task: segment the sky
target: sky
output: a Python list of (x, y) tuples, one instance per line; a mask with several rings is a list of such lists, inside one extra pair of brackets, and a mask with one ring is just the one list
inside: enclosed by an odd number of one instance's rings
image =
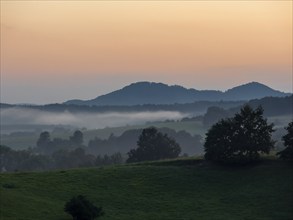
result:
[(31, 103), (40, 104), (61, 102), (71, 99), (90, 99), (115, 90), (134, 82), (143, 81), (161, 82), (171, 85), (177, 84), (188, 88), (226, 90), (235, 86), (253, 81), (259, 82), (281, 91), (292, 92), (292, 1), (178, 1), (9, 1), (1, 0), (1, 103)]

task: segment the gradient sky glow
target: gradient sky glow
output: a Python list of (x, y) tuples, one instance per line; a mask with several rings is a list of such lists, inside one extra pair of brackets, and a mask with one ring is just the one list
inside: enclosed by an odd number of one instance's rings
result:
[(1, 102), (14, 103), (42, 103), (61, 102), (73, 98), (90, 99), (102, 94), (115, 90), (135, 81), (151, 81), (182, 85), (189, 88), (225, 90), (234, 86), (252, 81), (258, 81), (278, 90), (292, 92), (292, 1), (136, 1), (1, 1)]

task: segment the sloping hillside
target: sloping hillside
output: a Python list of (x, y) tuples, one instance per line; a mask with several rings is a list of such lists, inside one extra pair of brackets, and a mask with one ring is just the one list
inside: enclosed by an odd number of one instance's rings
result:
[(20, 219), (25, 220), (43, 219), (50, 220), (67, 220), (73, 219), (63, 211), (64, 204), (74, 195), (81, 194), (85, 195), (97, 205), (102, 205), (107, 214), (100, 219), (135, 220), (142, 220), (159, 219), (166, 220), (191, 219), (242, 220), (246, 219), (263, 220), (293, 219), (293, 212), (292, 208), (293, 200), (293, 167), (282, 161), (269, 160), (258, 166), (239, 168), (218, 167), (203, 163), (201, 160), (178, 160), (172, 161), (100, 168), (70, 170), (53, 172), (1, 174), (0, 220)]

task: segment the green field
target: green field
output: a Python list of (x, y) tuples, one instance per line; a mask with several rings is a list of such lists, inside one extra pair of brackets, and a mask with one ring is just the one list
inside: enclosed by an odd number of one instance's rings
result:
[(239, 219), (248, 220), (286, 220), (293, 219), (293, 165), (285, 162), (276, 160), (266, 160), (262, 164), (251, 167), (234, 168), (222, 167), (208, 164), (200, 160), (188, 159), (162, 162), (115, 166), (110, 167), (47, 172), (0, 174), (1, 180), (0, 220), (38, 220), (43, 219), (50, 220), (68, 220), (73, 219), (63, 211), (64, 204), (73, 196), (79, 194), (85, 195), (97, 205), (102, 205), (107, 214), (100, 219), (155, 220), (159, 219), (174, 220), (204, 219), (211, 220), (235, 220)]

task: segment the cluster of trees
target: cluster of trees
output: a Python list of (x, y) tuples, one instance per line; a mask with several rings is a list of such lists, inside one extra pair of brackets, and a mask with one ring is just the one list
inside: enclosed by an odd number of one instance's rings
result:
[[(240, 111), (240, 113), (236, 113), (234, 117), (223, 119), (213, 125), (207, 132), (204, 146), (205, 150), (205, 159), (216, 162), (232, 164), (245, 164), (258, 161), (262, 153), (268, 154), (274, 146), (275, 142), (272, 138), (272, 132), (274, 132), (273, 123), (269, 124), (263, 116), (263, 109), (259, 107), (255, 109), (246, 104)], [(283, 151), (279, 153), (280, 157), (287, 159), (292, 158), (292, 145), (293, 133), (292, 124), (291, 122), (287, 128), (288, 134), (283, 137), (283, 139), (287, 148)]]
[(74, 132), (74, 134), (68, 140), (59, 138), (55, 138), (51, 141), (50, 133), (46, 131), (41, 133), (39, 138), (37, 141), (35, 151), (38, 153), (48, 155), (52, 155), (54, 152), (62, 150), (69, 150), (67, 151), (73, 150), (77, 148), (84, 148), (83, 141), (83, 133), (79, 130), (78, 130)]
[(65, 169), (83, 167), (89, 167), (109, 165), (118, 164), (122, 164), (125, 160), (120, 153), (115, 153), (111, 155), (97, 156), (87, 154), (83, 148), (77, 148), (71, 151), (67, 150), (60, 150), (55, 152), (51, 155), (45, 155), (36, 153), (30, 149), (26, 150), (15, 151), (8, 147), (0, 145), (0, 172), (4, 172), (23, 171), (40, 171), (56, 169)]
[[(89, 147), (83, 146), (83, 135), (81, 131), (75, 131), (73, 135), (68, 140), (60, 138), (51, 140), (50, 133), (48, 132), (42, 132), (37, 142), (37, 147), (32, 149), (16, 151), (4, 146), (0, 146), (0, 156), (1, 160), (0, 165), (2, 172), (7, 171), (24, 171), (39, 170), (66, 169), (80, 167), (87, 167), (108, 165), (117, 164), (121, 164), (125, 162), (125, 160), (120, 152), (102, 156), (89, 153), (95, 149), (96, 144), (102, 145), (103, 140), (95, 139), (94, 141), (90, 141)], [(123, 138), (126, 142), (130, 134), (131, 138), (135, 131), (135, 137), (138, 136), (138, 141), (131, 146), (138, 146), (137, 148), (129, 150), (127, 162), (134, 162), (165, 159), (168, 158), (177, 158), (181, 152), (181, 147), (176, 141), (165, 133), (160, 132), (155, 127), (151, 127), (141, 130), (136, 130), (127, 132), (119, 138), (111, 135), (108, 140), (116, 144), (117, 150), (118, 152), (120, 146), (119, 141), (123, 142)], [(192, 136), (184, 134), (186, 132), (179, 132), (182, 138)]]
[(167, 135), (160, 132), (154, 127), (149, 127), (151, 128), (144, 129), (139, 137), (137, 144), (139, 147), (135, 149), (131, 149), (128, 153), (129, 158), (128, 156), (127, 162), (129, 163), (133, 162), (146, 161), (175, 158), (179, 156), (181, 149), (178, 143)]
[[(178, 143), (166, 133), (160, 131), (153, 127), (141, 130), (130, 130), (125, 132), (119, 137), (112, 135), (106, 140), (102, 140), (97, 138), (89, 141), (88, 147), (83, 144), (83, 133), (78, 130), (74, 132), (72, 136), (67, 139), (56, 138), (52, 139), (49, 132), (46, 131), (41, 133), (35, 147), (27, 150), (21, 150), (17, 151), (5, 146), (0, 146), (0, 155), (1, 159), (0, 166), (2, 172), (7, 171), (24, 171), (41, 170), (64, 169), (80, 167), (87, 167), (108, 165), (125, 163), (125, 159), (120, 152), (122, 152), (128, 155), (127, 162), (135, 162), (149, 160), (155, 160), (178, 157), (182, 150)], [(188, 133), (183, 131), (179, 132), (169, 129), (161, 129), (176, 136), (181, 142), (186, 144), (187, 149), (192, 147), (196, 150), (187, 151), (189, 152), (201, 151), (201, 136), (192, 136)], [(108, 151), (110, 154), (101, 155), (103, 151)], [(137, 149), (130, 149), (134, 147)]]
[[(121, 136), (110, 135), (108, 139), (104, 139), (96, 138), (89, 141), (88, 145), (87, 152), (94, 155), (102, 154), (107, 152), (108, 153), (121, 152), (122, 154), (126, 154), (133, 148), (138, 147), (137, 142), (140, 136), (144, 129), (136, 129), (132, 130), (125, 131)], [(189, 155), (200, 154), (204, 153), (203, 152), (202, 136), (198, 135), (192, 135), (185, 131), (179, 131), (177, 132), (171, 129), (167, 128), (161, 128), (157, 130), (162, 133), (166, 134), (176, 140), (176, 142), (180, 145), (182, 149), (182, 153), (185, 153)]]
[[(36, 148), (33, 149), (36, 153), (48, 155), (53, 155), (57, 151), (64, 150), (71, 151), (77, 148), (83, 148), (87, 154), (95, 155), (94, 156), (106, 154), (113, 154), (119, 152), (126, 155), (133, 147), (137, 147), (137, 140), (144, 129), (134, 129), (132, 130), (128, 130), (123, 133), (119, 136), (115, 136), (112, 134), (106, 139), (97, 138), (97, 137), (89, 141), (87, 146), (83, 144), (84, 140), (82, 131), (75, 131), (73, 135), (68, 139), (56, 138), (52, 139), (49, 132), (46, 131), (41, 133), (39, 138), (36, 144)], [(166, 134), (170, 137), (174, 138), (182, 147), (182, 152), (189, 155), (199, 154), (203, 154), (203, 150), (202, 137), (199, 135), (192, 135), (185, 131), (179, 131), (177, 132), (171, 129), (167, 128), (160, 128), (159, 131)]]
[(23, 171), (42, 170), (46, 170), (51, 168), (51, 160), (48, 156), (44, 155), (38, 155), (32, 152), (32, 150), (24, 150), (16, 151), (6, 146), (0, 145), (0, 172), (13, 171)]

